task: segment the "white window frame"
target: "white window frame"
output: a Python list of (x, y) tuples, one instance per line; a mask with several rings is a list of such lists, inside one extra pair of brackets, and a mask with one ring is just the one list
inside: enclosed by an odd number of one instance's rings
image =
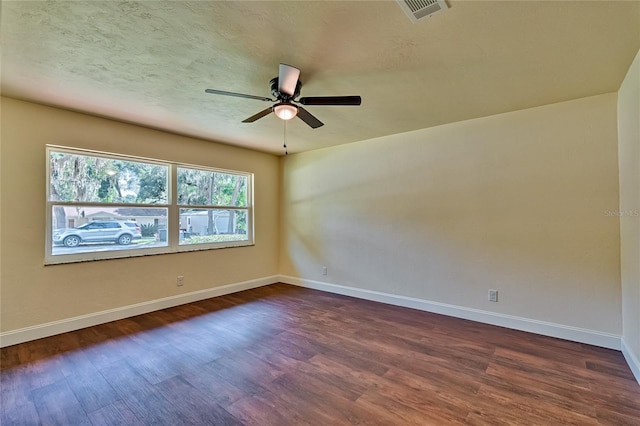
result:
[[(249, 173), (181, 163), (174, 163), (172, 170), (172, 193), (176, 194), (173, 200), (172, 208), (175, 206), (175, 219), (177, 251), (182, 252), (221, 248), (225, 248), (246, 246), (254, 244), (253, 197), (253, 174)], [(231, 174), (247, 177), (247, 207), (241, 207), (222, 205), (193, 205), (177, 204), (178, 196), (177, 180), (177, 168), (186, 168), (198, 170), (226, 174)], [(179, 244), (179, 224), (180, 208), (199, 209), (213, 209), (234, 210), (247, 211), (247, 240), (218, 242), (214, 243), (184, 244)]]
[[(46, 179), (45, 248), (44, 265), (50, 265), (120, 258), (137, 257), (141, 256), (248, 246), (254, 245), (254, 222), (253, 173), (223, 169), (208, 166), (188, 164), (107, 152), (54, 145), (46, 145)], [(78, 155), (98, 157), (168, 166), (167, 204), (108, 203), (51, 201), (50, 196), (51, 180), (50, 157), (52, 151)], [(52, 255), (53, 217), (53, 205), (98, 207), (167, 208), (167, 245), (162, 247), (141, 248), (121, 250), (116, 249), (107, 251)], [(231, 206), (183, 206), (177, 204), (177, 171), (179, 167), (244, 176), (247, 180), (247, 207), (236, 208), (247, 211), (247, 240), (197, 244), (179, 244), (179, 214), (180, 208), (220, 208), (229, 209)]]

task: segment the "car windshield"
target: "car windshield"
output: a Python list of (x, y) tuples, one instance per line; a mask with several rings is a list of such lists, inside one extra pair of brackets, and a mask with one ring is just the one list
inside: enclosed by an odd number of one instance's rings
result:
[(89, 226), (92, 223), (86, 223), (84, 224), (79, 226), (75, 229), (83, 229)]

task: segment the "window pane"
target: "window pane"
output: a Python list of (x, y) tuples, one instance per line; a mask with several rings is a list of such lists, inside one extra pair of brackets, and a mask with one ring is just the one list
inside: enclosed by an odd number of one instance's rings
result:
[(178, 167), (177, 173), (178, 183), (178, 205), (206, 205), (245, 207), (247, 206), (247, 176), (194, 169)]
[(121, 160), (103, 157), (79, 155), (62, 152), (50, 151), (50, 201), (81, 202), (128, 203), (151, 204), (167, 204), (168, 166), (139, 162)]
[(59, 255), (120, 250), (142, 249), (167, 246), (167, 208), (156, 208), (102, 207), (76, 205), (72, 206), (53, 205), (51, 213), (52, 217), (52, 255)]
[(247, 210), (221, 209), (180, 209), (180, 232), (179, 245), (214, 243), (232, 241), (248, 241), (247, 226)]

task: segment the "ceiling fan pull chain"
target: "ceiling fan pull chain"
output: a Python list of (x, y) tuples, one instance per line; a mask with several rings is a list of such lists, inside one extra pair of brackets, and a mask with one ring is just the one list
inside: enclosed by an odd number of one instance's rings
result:
[(288, 155), (288, 153), (286, 141), (286, 129), (287, 121), (285, 120), (283, 120), (284, 125), (283, 130), (283, 141), (284, 139), (283, 147), (285, 150), (285, 155)]

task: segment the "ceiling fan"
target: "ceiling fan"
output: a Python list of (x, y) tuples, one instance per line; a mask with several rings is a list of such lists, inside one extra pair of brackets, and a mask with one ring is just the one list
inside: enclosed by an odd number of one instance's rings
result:
[(357, 106), (361, 104), (361, 96), (340, 96), (306, 97), (296, 99), (299, 95), (302, 84), (299, 78), (300, 70), (290, 65), (279, 64), (279, 75), (270, 81), (271, 92), (275, 99), (271, 98), (211, 89), (206, 89), (205, 93), (239, 97), (258, 100), (266, 102), (277, 102), (276, 104), (244, 120), (243, 123), (251, 123), (273, 112), (282, 120), (289, 120), (297, 116), (308, 125), (314, 129), (323, 126), (323, 123), (301, 106), (295, 104), (310, 106)]

